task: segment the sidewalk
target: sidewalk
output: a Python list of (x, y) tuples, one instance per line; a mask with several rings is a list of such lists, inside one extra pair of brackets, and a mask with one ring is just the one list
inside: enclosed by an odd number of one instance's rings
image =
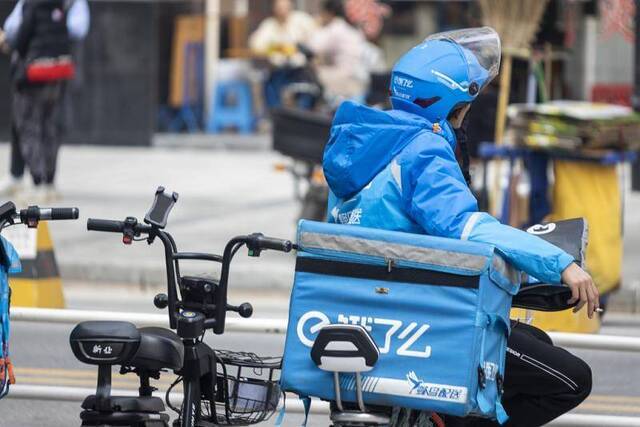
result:
[(181, 149), (188, 148), (198, 148), (208, 150), (249, 151), (270, 151), (272, 146), (271, 137), (271, 133), (245, 134), (240, 134), (228, 133), (216, 134), (198, 133), (194, 134), (176, 133), (158, 133), (153, 137), (152, 146), (160, 148), (177, 148)]
[[(58, 188), (64, 198), (55, 205), (80, 207), (80, 221), (50, 222), (58, 263), (64, 280), (140, 284), (144, 286), (164, 286), (164, 261), (162, 246), (159, 242), (150, 247), (141, 241), (129, 246), (122, 245), (119, 235), (86, 231), (86, 218), (124, 219), (127, 215), (135, 216), (141, 221), (153, 200), (155, 189), (160, 185), (180, 194), (180, 199), (172, 211), (167, 229), (172, 233), (180, 250), (221, 253), (226, 242), (235, 235), (259, 231), (265, 234), (290, 239), (294, 238), (298, 206), (293, 197), (293, 183), (289, 174), (275, 171), (274, 164), (285, 159), (269, 151), (244, 151), (155, 148), (64, 146), (60, 154)], [(293, 256), (269, 252), (257, 260), (238, 254), (232, 269), (232, 287), (290, 287), (293, 271)], [(210, 265), (193, 263), (187, 271), (206, 272)], [(8, 159), (8, 145), (0, 145), (0, 158)], [(0, 176), (7, 175), (6, 164), (1, 164)]]
[[(152, 202), (155, 189), (159, 184), (180, 194), (180, 199), (171, 214), (168, 229), (174, 236), (181, 250), (221, 253), (226, 241), (235, 235), (257, 232), (293, 240), (299, 206), (293, 197), (293, 181), (288, 174), (275, 171), (273, 165), (286, 159), (268, 150), (268, 142), (259, 139), (255, 149), (251, 149), (252, 140), (246, 139), (244, 148), (227, 149), (228, 143), (219, 144), (216, 149), (205, 149), (198, 143), (176, 149), (179, 139), (172, 136), (151, 148), (64, 146), (60, 156), (58, 187), (64, 198), (56, 205), (79, 206), (82, 218), (76, 222), (58, 222), (50, 224), (59, 265), (64, 279), (76, 282), (132, 283), (145, 288), (162, 289), (165, 285), (162, 247), (159, 242), (150, 247), (141, 241), (128, 247), (121, 244), (119, 236), (86, 231), (86, 218), (124, 219), (129, 214), (141, 220)], [(281, 292), (289, 289), (293, 278), (294, 256), (267, 251), (261, 258), (255, 259), (239, 254), (232, 267), (231, 286), (240, 289), (272, 289)], [(640, 194), (626, 193), (624, 279), (622, 289), (611, 302), (612, 309), (640, 313)], [(186, 272), (204, 273), (209, 265), (193, 263)], [(3, 143), (0, 147), (0, 158), (8, 159), (8, 146)], [(7, 161), (0, 165), (0, 176), (6, 176)]]

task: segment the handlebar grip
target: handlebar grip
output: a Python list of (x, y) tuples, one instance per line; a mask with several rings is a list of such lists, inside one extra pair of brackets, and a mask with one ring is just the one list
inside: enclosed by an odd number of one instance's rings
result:
[(60, 220), (74, 220), (79, 218), (79, 209), (74, 207), (72, 208), (41, 208), (37, 206), (30, 206), (29, 208), (20, 210), (20, 218), (22, 222), (31, 224), (39, 221)]
[(124, 230), (124, 222), (120, 221), (100, 219), (95, 219), (91, 218), (87, 220), (87, 230), (92, 231), (109, 232), (122, 233)]
[(275, 238), (263, 236), (258, 236), (258, 244), (261, 249), (267, 249), (280, 251), (288, 253), (292, 250), (293, 246), (292, 241)]
[(50, 218), (45, 218), (44, 213), (45, 209), (41, 209), (41, 219), (48, 220), (46, 219), (53, 220), (74, 220), (79, 218), (79, 209), (75, 207), (70, 208), (49, 208)]

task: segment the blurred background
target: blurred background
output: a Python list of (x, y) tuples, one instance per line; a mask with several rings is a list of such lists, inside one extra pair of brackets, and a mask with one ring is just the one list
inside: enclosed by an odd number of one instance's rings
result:
[[(55, 95), (25, 93), (16, 79), (16, 1), (0, 0), (0, 179), (0, 199), (26, 204), (79, 206), (83, 220), (89, 217), (123, 219), (130, 214), (142, 219), (159, 184), (181, 194), (167, 226), (183, 250), (219, 252), (232, 236), (257, 231), (293, 240), (298, 218), (325, 219), (327, 190), (320, 164), (334, 110), (346, 98), (386, 109), (391, 67), (400, 56), (432, 33), (489, 24), (500, 33), (503, 45), (502, 72), (472, 106), (468, 121), (473, 187), (481, 207), (507, 223), (522, 229), (548, 220), (587, 217), (590, 235), (586, 263), (602, 293), (606, 316), (590, 321), (583, 315), (534, 313), (533, 323), (555, 331), (640, 335), (640, 169), (636, 152), (640, 147), (640, 39), (640, 4), (633, 0), (485, 0), (456, 1), (287, 0), (75, 0), (68, 11), (73, 22), (66, 21), (70, 37), (58, 58), (70, 58), (71, 74), (59, 78)], [(141, 245), (122, 246), (119, 237), (85, 232), (82, 222), (54, 223), (35, 232), (10, 229), (3, 235), (16, 244), (24, 262), (37, 266), (12, 281), (14, 306), (153, 312), (152, 297), (166, 285), (161, 247)], [(14, 323), (13, 358), (20, 383), (93, 387), (92, 372), (74, 360), (67, 345), (68, 325)], [(254, 301), (257, 317), (285, 318), (295, 262), (292, 256), (268, 253), (260, 260), (239, 259), (232, 270), (231, 298)], [(580, 350), (595, 372), (594, 395), (578, 411), (640, 416), (639, 372), (635, 355)], [(33, 400), (2, 400), (2, 425), (70, 425), (77, 417), (77, 403), (56, 403)], [(239, 349), (256, 342), (275, 355), (282, 351), (282, 338), (252, 334), (228, 334), (221, 343)], [(51, 137), (42, 139), (43, 153), (23, 156), (30, 137), (51, 131)], [(37, 122), (30, 106), (54, 108), (34, 131), (23, 124)], [(47, 165), (43, 178), (35, 173), (42, 157)]]
[[(265, 107), (268, 103), (259, 87), (268, 79), (273, 68), (298, 68), (304, 64), (304, 59), (295, 58), (299, 53), (298, 45), (317, 43), (322, 0), (283, 1), (280, 9), (291, 9), (293, 29), (282, 35), (273, 23), (274, 2), (269, 0), (163, 1), (90, 2), (91, 26), (88, 36), (76, 48), (77, 75), (71, 90), (70, 108), (73, 112), (73, 125), (64, 141), (73, 144), (135, 145), (149, 146), (166, 132), (213, 130), (212, 118), (207, 115), (218, 85), (232, 77), (249, 81), (253, 89), (252, 110), (257, 125), (266, 116)], [(547, 5), (530, 41), (544, 67), (549, 99), (565, 99), (609, 101), (630, 106), (634, 77), (634, 52), (633, 1), (588, 1), (555, 0), (537, 2)], [(388, 71), (398, 57), (430, 33), (483, 24), (480, 1), (394, 1), (383, 3), (353, 0), (348, 2), (346, 9), (349, 23), (364, 30), (367, 39), (379, 56), (373, 68), (374, 73)], [(511, 101), (526, 101), (528, 58), (514, 60)], [(9, 140), (11, 98), (3, 96), (0, 105), (0, 137)], [(0, 82), (3, 95), (10, 92), (9, 55), (0, 58)], [(0, 4), (0, 18), (4, 21), (16, 3), (3, 0)], [(180, 110), (189, 107), (196, 118), (192, 124)], [(260, 131), (260, 127), (252, 126), (251, 131)], [(184, 119), (171, 123), (176, 117)]]

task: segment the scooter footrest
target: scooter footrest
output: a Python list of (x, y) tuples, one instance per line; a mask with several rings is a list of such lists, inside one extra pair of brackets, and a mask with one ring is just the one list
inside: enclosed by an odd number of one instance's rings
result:
[(138, 412), (101, 412), (86, 410), (79, 415), (82, 421), (82, 426), (120, 426), (153, 427), (167, 427), (170, 418), (167, 414)]
[(101, 402), (100, 409), (98, 407), (98, 398), (94, 395), (89, 395), (84, 400), (81, 407), (88, 411), (98, 411), (102, 414), (108, 413), (101, 409), (107, 407), (114, 413), (118, 412), (127, 413), (157, 413), (166, 411), (163, 401), (157, 397), (117, 396), (112, 396), (107, 399), (107, 402)]
[(364, 425), (373, 427), (374, 426), (389, 426), (390, 418), (387, 414), (353, 411), (332, 411), (330, 417), (331, 421), (338, 425)]

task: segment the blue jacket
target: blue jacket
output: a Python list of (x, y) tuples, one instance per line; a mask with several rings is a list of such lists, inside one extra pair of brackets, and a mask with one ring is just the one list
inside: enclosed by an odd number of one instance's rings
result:
[(456, 142), (453, 131), (447, 121), (433, 124), (420, 116), (399, 110), (381, 111), (351, 102), (344, 102), (336, 112), (328, 143), (324, 151), (323, 168), (330, 190), (328, 209), (330, 222), (424, 234), (493, 244), (514, 266), (543, 281), (550, 283), (560, 283), (562, 271), (574, 260), (569, 254), (535, 236), (503, 224), (487, 213), (479, 211), (476, 199), (468, 188), (454, 154)]

